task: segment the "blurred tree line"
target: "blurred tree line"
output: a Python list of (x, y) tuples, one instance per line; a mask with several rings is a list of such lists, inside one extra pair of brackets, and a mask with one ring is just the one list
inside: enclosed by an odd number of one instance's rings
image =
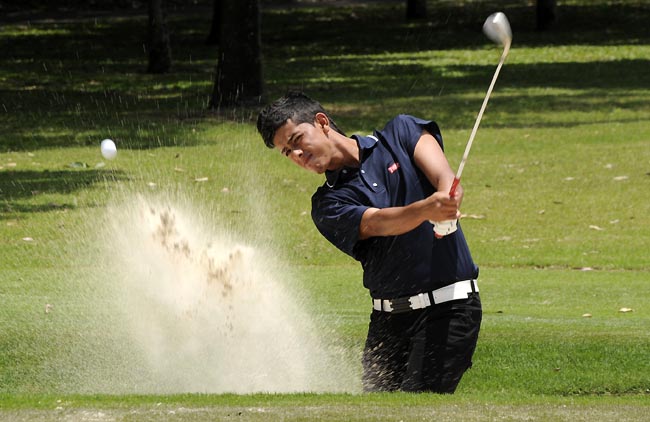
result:
[[(44, 13), (55, 10), (144, 9), (148, 10), (148, 37), (147, 42), (148, 64), (147, 71), (151, 73), (165, 73), (171, 70), (173, 61), (170, 43), (170, 35), (167, 25), (167, 15), (184, 6), (203, 5), (211, 7), (212, 13), (212, 21), (210, 29), (206, 36), (206, 43), (217, 46), (218, 51), (214, 84), (209, 104), (210, 108), (230, 107), (259, 102), (263, 95), (263, 82), (261, 48), (261, 7), (268, 5), (291, 7), (302, 2), (298, 0), (52, 0), (0, 0), (0, 14), (24, 10), (34, 10)], [(535, 0), (537, 30), (548, 30), (556, 20), (556, 0)], [(405, 20), (422, 19), (427, 18), (427, 2), (436, 0), (393, 0), (405, 5)]]

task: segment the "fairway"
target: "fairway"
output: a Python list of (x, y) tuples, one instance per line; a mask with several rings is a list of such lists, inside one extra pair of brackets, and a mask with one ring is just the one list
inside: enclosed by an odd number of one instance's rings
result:
[[(0, 19), (0, 128), (0, 420), (175, 421), (411, 421), (434, 420), (635, 421), (647, 419), (650, 408), (650, 260), (650, 36), (645, 29), (650, 6), (635, 0), (558, 2), (559, 22), (549, 31), (534, 30), (534, 1), (428, 1), (429, 19), (406, 22), (402, 1), (336, 2), (298, 2), (289, 8), (262, 1), (264, 79), (268, 101), (295, 87), (320, 100), (347, 133), (370, 134), (400, 112), (438, 121), (450, 165), (456, 170), (502, 50), (481, 33), (482, 20), (497, 9), (505, 12), (512, 26), (513, 44), (493, 90), (463, 174), (462, 226), (481, 274), (478, 281), (485, 313), (474, 363), (454, 395), (361, 393), (361, 357), (371, 305), (359, 264), (332, 247), (317, 231), (310, 218), (311, 195), (324, 181), (265, 147), (255, 128), (258, 105), (211, 111), (207, 108), (216, 62), (216, 47), (203, 44), (210, 22), (211, 2), (178, 5), (167, 17), (172, 30), (173, 70), (165, 75), (145, 74), (146, 6), (110, 10), (13, 12)], [(115, 140), (117, 156), (102, 156), (100, 141)]]
[(527, 400), (501, 400), (492, 398), (488, 403), (467, 397), (452, 398), (441, 396), (397, 394), (373, 394), (360, 396), (340, 395), (304, 395), (204, 396), (196, 395), (156, 397), (69, 397), (65, 399), (43, 398), (38, 402), (22, 402), (22, 408), (5, 410), (2, 414), (9, 420), (46, 421), (56, 419), (64, 420), (189, 421), (237, 420), (242, 421), (340, 421), (345, 420), (364, 421), (426, 421), (430, 420), (455, 421), (460, 418), (464, 421), (509, 420), (573, 421), (586, 422), (597, 420), (611, 420), (634, 421), (644, 420), (647, 407), (640, 398), (610, 398), (599, 403), (579, 399), (561, 400), (549, 396)]

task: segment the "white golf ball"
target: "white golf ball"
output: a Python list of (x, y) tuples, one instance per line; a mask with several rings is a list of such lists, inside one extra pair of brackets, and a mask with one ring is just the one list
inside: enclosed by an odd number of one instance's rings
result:
[(117, 149), (115, 143), (110, 139), (104, 139), (101, 143), (101, 153), (103, 157), (109, 160), (111, 160), (115, 158), (117, 154)]

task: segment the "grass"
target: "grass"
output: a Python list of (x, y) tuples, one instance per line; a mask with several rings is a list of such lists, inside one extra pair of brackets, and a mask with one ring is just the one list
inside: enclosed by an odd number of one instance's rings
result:
[(481, 403), (463, 398), (455, 398), (397, 393), (393, 394), (345, 395), (294, 395), (290, 396), (264, 395), (240, 396), (227, 395), (217, 396), (188, 395), (159, 397), (153, 396), (110, 397), (72, 396), (61, 399), (54, 397), (42, 397), (37, 400), (16, 400), (17, 406), (6, 410), (7, 415), (29, 416), (33, 420), (49, 420), (53, 417), (86, 419), (107, 417), (119, 420), (186, 420), (190, 421), (219, 420), (265, 421), (270, 420), (297, 421), (321, 420), (326, 421), (349, 420), (364, 421), (387, 420), (428, 420), (432, 418), (444, 420), (455, 420), (462, 414), (463, 420), (478, 421), (503, 419), (510, 420), (522, 420), (527, 417), (533, 417), (539, 420), (576, 421), (604, 420), (622, 415), (631, 420), (640, 420), (645, 416), (639, 411), (646, 407), (640, 398), (613, 398), (594, 405), (580, 398), (568, 400), (546, 397), (541, 401), (527, 399), (503, 401), (499, 399), (493, 400), (489, 403)]
[(543, 401), (521, 400), (504, 402), (498, 399), (485, 404), (457, 398), (397, 394), (345, 395), (308, 395), (279, 396), (271, 395), (235, 396), (230, 395), (216, 396), (189, 395), (157, 397), (153, 396), (113, 397), (72, 396), (62, 400), (55, 397), (41, 397), (39, 401), (27, 400), (6, 411), (8, 415), (28, 416), (34, 420), (49, 420), (53, 417), (86, 419), (99, 418), (114, 418), (118, 420), (186, 420), (191, 421), (236, 419), (244, 421), (287, 420), (296, 421), (321, 420), (327, 421), (348, 420), (368, 421), (381, 420), (428, 420), (432, 418), (444, 420), (455, 420), (462, 414), (463, 420), (474, 421), (503, 419), (510, 420), (521, 420), (529, 416), (540, 420), (585, 421), (596, 420), (625, 415), (631, 420), (641, 420), (644, 415), (638, 411), (645, 407), (639, 398), (612, 398), (596, 405), (590, 404), (579, 398), (566, 401), (551, 397)]
[[(645, 28), (650, 9), (640, 1), (561, 2), (559, 23), (552, 32), (535, 33), (532, 7), (518, 1), (432, 2), (430, 20), (405, 23), (400, 3), (382, 2), (334, 7), (265, 8), (263, 16), (265, 80), (269, 99), (298, 86), (322, 101), (348, 133), (368, 133), (402, 111), (436, 119), (441, 125), (450, 162), (456, 166), (500, 53), (479, 34), (482, 21), (497, 6), (508, 14), (515, 35), (512, 49), (489, 104), (464, 175), (463, 227), (481, 272), (480, 287), (485, 309), (484, 324), (474, 364), (454, 396), (358, 394), (211, 394), (135, 395), (141, 373), (123, 372), (118, 361), (134, 359), (118, 346), (123, 339), (105, 328), (116, 322), (97, 271), (107, 210), (116, 201), (136, 193), (169, 197), (199, 211), (209, 224), (272, 253), (290, 285), (301, 290), (333, 337), (353, 354), (361, 351), (367, 322), (368, 298), (360, 283), (361, 269), (320, 237), (309, 220), (309, 197), (322, 178), (304, 172), (264, 148), (253, 127), (256, 109), (206, 110), (216, 53), (202, 43), (209, 25), (205, 4), (170, 14), (175, 69), (169, 75), (148, 75), (142, 46), (146, 17), (143, 13), (57, 15), (49, 19), (10, 14), (0, 29), (0, 50), (5, 52), (0, 75), (0, 319), (0, 420), (105, 419), (125, 420), (420, 420), (425, 419), (462, 420), (642, 420), (647, 416), (650, 381), (648, 324), (650, 209), (645, 193), (650, 188), (649, 67), (650, 39)], [(88, 385), (87, 375), (124, 382), (118, 395)], [(99, 154), (99, 141), (110, 136), (119, 145), (118, 159), (105, 162)]]

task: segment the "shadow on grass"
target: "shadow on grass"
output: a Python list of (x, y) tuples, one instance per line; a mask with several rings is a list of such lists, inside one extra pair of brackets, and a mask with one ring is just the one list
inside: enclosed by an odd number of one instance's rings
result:
[[(62, 203), (54, 202), (42, 203), (33, 199), (45, 194), (70, 194), (76, 191), (89, 188), (96, 184), (126, 180), (127, 176), (121, 171), (92, 169), (94, 170), (68, 170), (48, 171), (16, 170), (0, 172), (0, 193), (3, 199), (0, 203), (0, 219), (9, 218), (12, 213), (34, 213), (76, 208), (74, 203)], [(66, 201), (72, 200), (74, 198), (67, 198)]]
[[(362, 99), (370, 97), (397, 98), (412, 95), (421, 95), (423, 91), (433, 94), (445, 87), (454, 91), (455, 95), (476, 91), (478, 87), (487, 87), (497, 65), (456, 65), (435, 67), (416, 64), (398, 64), (378, 61), (370, 65), (361, 61), (357, 58), (337, 59), (330, 57), (325, 60), (321, 58), (308, 61), (322, 72), (317, 74), (306, 74), (280, 80), (288, 85), (301, 86), (311, 91), (317, 90), (332, 91), (336, 94), (347, 92), (354, 98)], [(503, 68), (499, 81), (499, 85), (512, 86), (518, 89), (537, 87), (574, 89), (578, 90), (593, 88), (616, 90), (633, 90), (644, 89), (650, 85), (650, 59), (646, 60), (631, 60), (554, 63), (518, 64), (508, 64)], [(276, 76), (281, 77), (282, 70)]]
[(314, 56), (314, 47), (320, 48), (318, 53), (330, 55), (349, 54), (378, 54), (386, 52), (414, 52), (419, 51), (476, 48), (485, 44), (486, 40), (481, 31), (485, 17), (496, 11), (506, 12), (512, 27), (516, 46), (579, 45), (583, 44), (598, 46), (629, 44), (647, 44), (650, 40), (650, 34), (646, 29), (646, 23), (650, 17), (650, 5), (632, 1), (614, 6), (604, 1), (585, 1), (583, 5), (559, 5), (557, 9), (558, 21), (552, 29), (542, 32), (535, 30), (535, 5), (522, 5), (521, 1), (499, 1), (461, 2), (428, 2), (430, 18), (408, 22), (404, 18), (404, 1), (383, 2), (373, 5), (363, 4), (332, 8), (316, 6), (290, 9), (272, 9), (264, 16), (267, 29), (263, 34), (268, 53), (275, 57), (292, 51), (292, 56)]
[(40, 148), (91, 145), (106, 137), (119, 138), (123, 147), (144, 149), (170, 145), (191, 145), (194, 138), (187, 135), (195, 121), (208, 115), (207, 106), (211, 85), (213, 63), (202, 62), (211, 56), (200, 35), (191, 30), (196, 24), (189, 15), (185, 17), (173, 46), (177, 53), (173, 72), (165, 75), (145, 74), (147, 57), (143, 45), (146, 35), (146, 15), (130, 15), (75, 19), (71, 18), (45, 19), (15, 24), (0, 36), (0, 49), (6, 58), (0, 71), (0, 123), (8, 129), (0, 141), (0, 148), (7, 150), (35, 150)]
[[(389, 54), (460, 49), (482, 49), (487, 43), (480, 30), (486, 15), (498, 9), (508, 13), (517, 46), (587, 45), (591, 47), (650, 43), (650, 34), (645, 28), (650, 16), (650, 6), (634, 2), (613, 7), (605, 2), (578, 6), (558, 6), (559, 21), (552, 31), (542, 33), (534, 30), (534, 6), (522, 6), (520, 1), (429, 2), (429, 19), (409, 22), (404, 19), (404, 1), (354, 2), (335, 7), (307, 2), (300, 7), (272, 7), (265, 3), (262, 32), (268, 100), (282, 94), (288, 89), (298, 87), (325, 103), (342, 103), (340, 119), (361, 127), (371, 127), (404, 110), (405, 103), (424, 107), (423, 113), (435, 112), (450, 127), (466, 127), (479, 106), (468, 109), (466, 94), (484, 93), (495, 66), (470, 65), (427, 66), (413, 60), (392, 60)], [(119, 141), (123, 147), (143, 149), (174, 145), (193, 145), (206, 140), (189, 134), (198, 126), (217, 126), (226, 119), (236, 119), (250, 125), (258, 109), (252, 107), (213, 113), (206, 109), (212, 85), (217, 49), (203, 44), (211, 20), (206, 3), (169, 16), (174, 66), (170, 75), (145, 75), (147, 57), (143, 45), (146, 35), (146, 16), (143, 12), (118, 15), (70, 16), (12, 23), (0, 34), (0, 49), (5, 57), (0, 74), (0, 123), (6, 128), (0, 143), (1, 150), (35, 150), (40, 148), (91, 145), (108, 136)], [(559, 88), (593, 90), (593, 98), (582, 97), (582, 105), (601, 112), (611, 105), (600, 101), (604, 89), (614, 96), (616, 91), (645, 89), (650, 83), (649, 60), (625, 60), (616, 62), (507, 64), (499, 80), (499, 88)], [(558, 98), (539, 96), (535, 105), (540, 110), (572, 107)], [(499, 103), (501, 112), (516, 117), (526, 99)], [(634, 101), (622, 106), (634, 107)], [(436, 102), (445, 107), (439, 111)]]
[[(407, 65), (376, 64), (363, 70), (351, 58), (349, 63), (342, 59), (340, 66), (331, 66), (331, 61), (323, 62), (322, 68), (330, 66), (321, 79), (307, 76), (286, 81), (286, 85), (302, 89), (328, 106), (342, 128), (349, 127), (377, 128), (399, 111), (436, 119), (447, 127), (461, 128), (469, 126), (475, 117), (496, 66), (450, 66), (443, 68)], [(648, 107), (648, 95), (640, 93), (650, 84), (650, 60), (623, 60), (608, 62), (519, 64), (505, 65), (497, 85), (499, 90), (491, 97), (489, 108), (509, 117), (489, 125), (516, 127), (537, 126), (553, 127), (555, 123), (543, 115), (547, 113), (575, 113), (579, 111), (590, 115), (588, 122), (577, 116), (558, 125), (568, 127), (596, 122), (594, 115), (608, 113), (614, 108), (639, 112)], [(573, 90), (573, 95), (543, 95), (548, 89)], [(540, 113), (537, 121), (523, 121), (533, 109)], [(532, 96), (528, 92), (536, 89), (540, 94)], [(344, 76), (353, 74), (356, 69), (358, 76)], [(607, 123), (617, 123), (610, 118)]]
[(5, 150), (36, 150), (42, 148), (96, 145), (103, 139), (112, 138), (122, 147), (144, 149), (175, 145), (192, 145), (194, 137), (188, 136), (197, 122), (209, 114), (198, 98), (182, 100), (182, 95), (159, 98), (155, 95), (145, 96), (116, 91), (88, 92), (68, 88), (56, 90), (34, 88), (28, 93), (22, 90), (8, 90), (0, 91), (7, 113), (1, 117), (7, 130), (0, 144)]

